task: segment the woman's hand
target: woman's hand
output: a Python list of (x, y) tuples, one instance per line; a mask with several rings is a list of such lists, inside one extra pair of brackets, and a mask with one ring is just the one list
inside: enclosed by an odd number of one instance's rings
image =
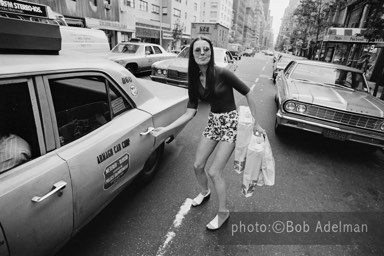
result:
[(157, 137), (166, 131), (165, 127), (158, 127), (156, 128), (150, 132), (151, 135), (155, 137)]
[(256, 134), (257, 132), (263, 134), (265, 134), (266, 133), (264, 129), (257, 123), (255, 123), (253, 129), (253, 133)]

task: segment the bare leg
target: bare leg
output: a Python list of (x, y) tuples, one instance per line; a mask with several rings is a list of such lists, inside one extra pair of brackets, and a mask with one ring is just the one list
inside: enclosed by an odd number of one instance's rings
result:
[(224, 169), (235, 147), (235, 143), (230, 143), (222, 141), (219, 143), (217, 151), (213, 161), (212, 165), (209, 170), (208, 173), (213, 183), (217, 193), (219, 200), (219, 207), (218, 212), (227, 212), (228, 210), (227, 206), (226, 193), (226, 183), (223, 174)]
[(203, 136), (202, 136), (197, 149), (194, 166), (195, 174), (198, 182), (202, 189), (203, 194), (204, 194), (209, 191), (208, 182), (208, 177), (205, 171), (205, 167), (208, 159), (211, 154), (214, 150), (218, 142), (207, 138)]

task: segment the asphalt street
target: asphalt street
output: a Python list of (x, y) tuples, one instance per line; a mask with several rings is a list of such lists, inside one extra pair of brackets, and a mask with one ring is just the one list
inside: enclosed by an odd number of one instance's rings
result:
[[(189, 199), (198, 194), (199, 190), (192, 167), (197, 146), (202, 130), (205, 126), (209, 108), (207, 104), (201, 102), (197, 116), (184, 129), (174, 141), (166, 146), (161, 165), (154, 179), (147, 185), (135, 182), (122, 193), (93, 220), (64, 246), (57, 255), (85, 256), (152, 255), (317, 255), (384, 255), (383, 245), (375, 240), (384, 238), (367, 236), (345, 244), (331, 240), (325, 243), (321, 241), (309, 243), (305, 233), (299, 240), (288, 241), (272, 235), (271, 240), (261, 243), (256, 234), (251, 239), (238, 241), (233, 244), (223, 242), (223, 233), (206, 231), (205, 225), (215, 216), (217, 208), (217, 198), (214, 192), (207, 203), (197, 208), (191, 208)], [(257, 111), (259, 123), (267, 132), (274, 156), (276, 167), (276, 182), (274, 186), (259, 186), (251, 197), (245, 198), (241, 193), (242, 176), (233, 171), (233, 155), (224, 169), (228, 187), (228, 203), (232, 214), (230, 220), (223, 228), (227, 232), (233, 231), (234, 224), (239, 219), (237, 213), (249, 213), (248, 217), (255, 221), (252, 217), (275, 212), (281, 213), (287, 216), (300, 212), (311, 213), (340, 213), (347, 212), (351, 213), (384, 212), (384, 152), (365, 153), (358, 146), (325, 138), (321, 136), (293, 130), (282, 137), (277, 137), (274, 132), (274, 125), (276, 109), (274, 101), (275, 87), (271, 79), (272, 71), (272, 57), (259, 53), (252, 57), (244, 57), (239, 61), (236, 73), (248, 86), (253, 88), (257, 104)], [(246, 99), (236, 92), (236, 105), (246, 105)], [(361, 220), (368, 216), (362, 214), (354, 218)]]

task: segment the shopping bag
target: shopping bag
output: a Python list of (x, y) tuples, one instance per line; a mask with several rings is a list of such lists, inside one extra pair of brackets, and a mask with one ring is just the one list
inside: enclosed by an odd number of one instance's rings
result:
[(234, 157), (234, 169), (237, 173), (241, 174), (244, 169), (246, 158), (247, 148), (252, 134), (253, 126), (254, 121), (249, 107), (244, 106), (240, 106), (238, 112), (239, 112), (239, 116), (237, 130), (237, 134), (235, 150)]
[(262, 166), (264, 158), (265, 148), (265, 135), (260, 133), (256, 135), (252, 134), (247, 149), (246, 156), (246, 160), (243, 172), (242, 189), (242, 193), (246, 198), (252, 195), (256, 186), (258, 182), (264, 182), (264, 181), (259, 180), (263, 178), (259, 176), (262, 175)]
[(261, 168), (261, 172), (258, 179), (257, 185), (262, 186), (262, 185), (266, 185), (271, 186), (275, 184), (275, 163), (271, 147), (267, 136), (265, 134), (264, 156), (262, 162)]

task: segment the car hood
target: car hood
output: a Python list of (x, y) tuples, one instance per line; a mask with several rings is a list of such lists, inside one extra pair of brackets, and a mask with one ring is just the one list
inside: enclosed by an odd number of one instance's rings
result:
[(176, 70), (180, 72), (184, 72), (186, 73), (188, 69), (188, 59), (186, 58), (172, 58), (174, 59), (169, 59), (161, 61), (159, 61), (153, 64), (152, 66), (159, 69), (163, 69)]
[(326, 86), (298, 81), (292, 81), (292, 85), (289, 89), (290, 96), (295, 99), (304, 102), (346, 111), (362, 114), (374, 116), (384, 117), (384, 102), (383, 102), (367, 93), (356, 91), (352, 91), (345, 89), (334, 87)]

